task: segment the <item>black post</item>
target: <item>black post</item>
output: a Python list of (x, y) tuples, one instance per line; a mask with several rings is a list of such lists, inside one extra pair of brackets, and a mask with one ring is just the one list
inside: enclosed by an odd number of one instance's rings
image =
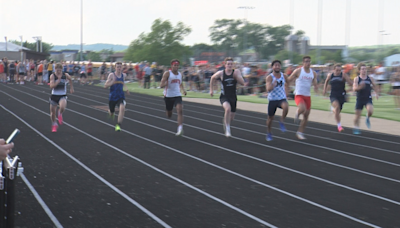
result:
[(15, 185), (16, 167), (10, 167), (7, 171), (7, 177), (6, 175), (7, 185), (7, 189), (6, 187), (7, 194), (6, 203), (7, 207), (6, 214), (7, 219), (6, 223), (6, 227), (9, 228), (13, 228), (15, 219), (14, 221), (15, 215), (14, 217), (15, 207)]
[[(5, 198), (6, 200), (5, 182), (5, 176), (4, 178), (5, 173), (4, 162), (2, 161), (0, 161), (0, 227), (6, 227), (6, 221), (5, 219), (6, 215)], [(4, 173), (3, 171), (4, 169)]]

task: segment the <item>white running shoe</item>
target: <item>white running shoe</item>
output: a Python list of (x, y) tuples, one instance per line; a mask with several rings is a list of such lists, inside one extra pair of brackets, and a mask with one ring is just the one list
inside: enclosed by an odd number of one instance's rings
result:
[(176, 136), (182, 136), (183, 134), (183, 128), (181, 128), (177, 131)]
[(230, 128), (226, 128), (225, 133), (226, 138), (227, 137), (231, 137), (231, 135)]
[(296, 134), (297, 138), (301, 140), (305, 140), (306, 139), (303, 133), (301, 132), (296, 132)]

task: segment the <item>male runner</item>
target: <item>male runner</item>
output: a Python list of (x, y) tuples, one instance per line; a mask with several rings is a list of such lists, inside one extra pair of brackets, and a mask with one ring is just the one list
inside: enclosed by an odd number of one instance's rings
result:
[(341, 118), (340, 113), (341, 111), (346, 98), (345, 99), (346, 94), (345, 85), (346, 81), (351, 87), (353, 84), (348, 75), (342, 72), (342, 68), (341, 64), (335, 64), (334, 67), (333, 73), (329, 74), (324, 83), (323, 95), (325, 95), (327, 90), (328, 84), (329, 82), (331, 86), (331, 88), (330, 99), (333, 110), (337, 124), (338, 131), (340, 132), (344, 131), (343, 127), (341, 125)]
[(236, 84), (244, 85), (244, 81), (242, 75), (240, 74), (240, 70), (233, 70), (233, 58), (228, 57), (224, 59), (225, 65), (225, 69), (217, 71), (211, 78), (210, 83), (210, 95), (213, 96), (213, 85), (215, 80), (220, 79), (221, 81), (221, 89), (220, 102), (224, 109), (225, 113), (223, 120), (223, 125), (226, 137), (231, 137), (230, 126), (231, 121), (233, 120), (235, 115), (237, 102), (236, 89)]
[(269, 99), (268, 108), (267, 131), (266, 141), (270, 141), (273, 140), (271, 130), (272, 126), (272, 122), (274, 118), (277, 108), (281, 108), (283, 110), (281, 118), (279, 122), (281, 131), (285, 133), (286, 129), (284, 125), (284, 121), (288, 112), (287, 92), (288, 90), (287, 76), (281, 72), (281, 61), (275, 59), (271, 64), (273, 72), (266, 77), (266, 89), (268, 93), (268, 101)]
[(50, 116), (52, 123), (52, 132), (57, 132), (58, 126), (56, 120), (56, 116), (57, 106), (59, 106), (58, 115), (58, 121), (61, 126), (63, 123), (63, 118), (62, 113), (65, 111), (67, 103), (67, 84), (70, 83), (70, 93), (73, 93), (74, 91), (72, 79), (70, 75), (62, 72), (63, 68), (62, 64), (57, 63), (55, 67), (55, 73), (50, 74), (50, 88), (52, 89), (51, 96), (49, 100), (50, 106)]
[(359, 63), (357, 67), (360, 74), (358, 77), (354, 78), (353, 89), (357, 94), (356, 104), (355, 109), (355, 116), (353, 134), (360, 134), (359, 123), (360, 116), (364, 106), (365, 106), (367, 110), (366, 123), (367, 127), (371, 128), (370, 119), (373, 113), (373, 106), (371, 93), (371, 89), (375, 90), (377, 100), (379, 96), (379, 91), (373, 79), (369, 77), (368, 78), (366, 65), (363, 63)]
[(89, 61), (87, 65), (87, 72), (88, 80), (88, 84), (91, 85), (93, 84), (93, 75), (92, 73), (93, 69), (93, 65), (91, 61), (91, 59), (89, 59)]
[(176, 107), (177, 114), (178, 116), (177, 121), (178, 127), (177, 131), (176, 136), (180, 136), (183, 135), (183, 110), (181, 90), (183, 90), (184, 95), (186, 96), (186, 92), (183, 86), (182, 81), (182, 76), (180, 72), (178, 72), (180, 61), (174, 58), (171, 62), (171, 70), (167, 71), (163, 74), (160, 87), (163, 88), (165, 87), (164, 92), (164, 99), (166, 107), (166, 113), (168, 118), (171, 118), (172, 114), (173, 107)]
[[(115, 127), (115, 131), (121, 131), (121, 125), (123, 120), (125, 109), (126, 104), (125, 99), (125, 95), (123, 90), (124, 85), (124, 79), (126, 78), (126, 74), (122, 73), (122, 62), (116, 62), (115, 64), (116, 70), (117, 71), (110, 73), (106, 82), (105, 83), (104, 88), (106, 88), (110, 87), (109, 102), (109, 117), (114, 118), (115, 107), (118, 106), (119, 108), (119, 112), (118, 119), (117, 123)], [(127, 94), (129, 94), (129, 90), (126, 90)]]
[(289, 83), (296, 79), (295, 92), (295, 102), (298, 107), (296, 111), (294, 121), (298, 122), (300, 114), (303, 114), (303, 119), (296, 134), (297, 138), (302, 140), (306, 139), (304, 136), (304, 131), (307, 123), (311, 108), (311, 94), (310, 90), (312, 84), (316, 93), (318, 93), (318, 89), (317, 76), (316, 72), (310, 68), (311, 62), (311, 56), (303, 56), (303, 67), (296, 69), (288, 79)]

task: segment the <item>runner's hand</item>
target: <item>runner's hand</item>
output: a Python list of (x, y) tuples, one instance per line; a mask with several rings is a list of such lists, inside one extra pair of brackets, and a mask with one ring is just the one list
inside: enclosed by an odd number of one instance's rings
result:
[(210, 88), (210, 96), (213, 97), (213, 92)]
[(187, 93), (184, 89), (184, 92), (183, 92), (186, 97)]

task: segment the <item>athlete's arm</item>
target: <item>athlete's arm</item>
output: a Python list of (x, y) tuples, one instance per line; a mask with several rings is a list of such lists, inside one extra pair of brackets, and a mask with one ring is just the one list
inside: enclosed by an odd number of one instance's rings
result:
[(180, 90), (184, 92), (183, 93), (186, 97), (187, 93), (183, 85), (183, 82), (181, 82), (180, 85)]
[(160, 87), (163, 88), (168, 84), (168, 79), (170, 75), (169, 76), (169, 71), (165, 71), (167, 72), (164, 72), (161, 82)]
[(290, 83), (295, 80), (299, 77), (299, 73), (301, 68), (297, 68), (299, 69), (294, 70), (290, 76), (288, 78), (288, 83)]
[(106, 82), (104, 85), (104, 88), (107, 88), (113, 85), (115, 80), (114, 74), (112, 73), (110, 73)]
[(238, 83), (243, 86), (244, 84), (244, 80), (239, 70), (238, 70), (234, 72), (234, 77), (237, 82)]
[(313, 72), (314, 77), (313, 80), (313, 84), (315, 93), (318, 94), (319, 93), (318, 88), (317, 74), (314, 70)]
[(287, 83), (288, 81), (288, 77), (285, 73), (284, 75), (285, 81), (286, 82), (285, 85), (285, 89), (286, 97), (290, 96), (289, 95), (289, 91), (290, 91), (289, 87), (289, 83)]
[(266, 88), (267, 92), (271, 92), (273, 90), (275, 86), (271, 84), (273, 83), (272, 82), (273, 80), (271, 75), (268, 75), (266, 79)]
[(323, 95), (327, 94), (326, 93), (326, 90), (329, 82), (333, 73), (332, 73), (328, 75), (326, 79), (324, 84)]
[(344, 73), (343, 76), (343, 77), (348, 84), (349, 86), (353, 86), (353, 83), (348, 75), (349, 74)]
[(215, 79), (219, 78), (217, 77), (221, 78), (221, 75), (222, 71), (218, 71), (211, 77), (210, 82), (210, 96), (213, 96), (213, 86)]
[(353, 87), (353, 91), (357, 92), (358, 91), (364, 88), (365, 87), (365, 83), (363, 82), (362, 81), (359, 85), (357, 80), (359, 80), (357, 76), (355, 79), (354, 77)]
[(376, 96), (376, 99), (379, 99), (379, 93), (380, 93), (378, 85), (377, 87), (373, 78), (370, 78), (371, 82), (372, 88), (375, 92)]
[(50, 79), (50, 88), (52, 89), (56, 87), (59, 83), (61, 81), (61, 77), (57, 79), (59, 80), (55, 81), (54, 78), (54, 74), (51, 74)]
[(67, 79), (68, 79), (70, 86), (70, 92), (71, 94), (74, 93), (73, 83), (72, 78), (68, 73), (65, 73)]
[(126, 77), (126, 73), (123, 73), (124, 84), (123, 85), (123, 90), (126, 91), (127, 94), (130, 95), (130, 93), (128, 89), (126, 83), (125, 85), (125, 80), (127, 76)]

